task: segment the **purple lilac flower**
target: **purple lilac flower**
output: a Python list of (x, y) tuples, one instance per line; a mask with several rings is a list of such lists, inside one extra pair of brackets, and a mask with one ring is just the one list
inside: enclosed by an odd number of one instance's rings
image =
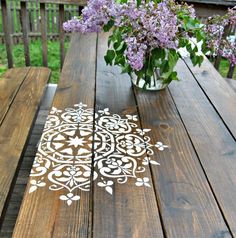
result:
[(126, 57), (127, 55), (128, 61), (128, 62), (133, 69), (137, 71), (141, 70), (143, 67), (145, 55), (147, 47), (146, 45), (142, 43), (138, 43), (136, 38), (134, 37), (129, 37), (131, 38), (127, 38), (125, 41), (127, 45), (127, 49), (125, 52)]
[(236, 6), (231, 9), (229, 9), (228, 13), (230, 17), (230, 23), (232, 26), (236, 26)]
[(81, 18), (76, 21), (73, 19), (63, 24), (63, 28), (67, 31), (71, 32), (73, 31), (85, 33), (97, 32), (101, 32), (102, 26), (107, 24), (110, 19), (112, 13), (113, 15), (114, 13), (114, 0), (89, 0), (87, 5), (82, 11), (82, 18)]
[(101, 31), (102, 27), (107, 24), (112, 16), (115, 20), (115, 27), (130, 27), (133, 29), (131, 34), (127, 35), (124, 35), (124, 40), (127, 45), (127, 49), (125, 53), (128, 62), (134, 70), (141, 70), (143, 66), (145, 57), (153, 48), (161, 47), (166, 48), (177, 48), (178, 44), (176, 34), (178, 30), (176, 14), (172, 11), (168, 4), (172, 1), (168, 0), (164, 1), (156, 5), (151, 0), (148, 4), (143, 0), (138, 8), (136, 0), (128, 0), (127, 3), (119, 4), (112, 0), (89, 0), (87, 7), (84, 8), (82, 12), (82, 16), (79, 20), (75, 18), (63, 24), (63, 26), (66, 31), (76, 31), (84, 33)]

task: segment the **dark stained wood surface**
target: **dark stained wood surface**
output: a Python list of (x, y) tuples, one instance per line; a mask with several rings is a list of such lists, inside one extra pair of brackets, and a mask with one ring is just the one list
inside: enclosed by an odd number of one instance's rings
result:
[[(47, 82), (48, 82), (50, 74), (50, 70), (45, 68), (25, 68), (21, 69), (11, 69), (0, 82), (0, 92), (3, 94), (10, 95), (10, 97), (1, 98), (1, 102), (8, 102), (5, 105), (5, 115), (0, 125), (0, 171), (1, 175), (0, 180), (0, 214), (3, 215), (3, 210), (6, 204), (5, 204), (18, 166), (32, 125), (42, 97)], [(17, 89), (15, 90), (9, 89), (5, 84), (10, 86), (11, 84)]]
[(194, 75), (199, 85), (212, 103), (233, 135), (236, 140), (236, 120), (232, 119), (236, 117), (236, 108), (235, 104), (236, 100), (236, 95), (232, 88), (224, 81), (221, 75), (217, 72), (209, 61), (205, 58), (201, 67), (193, 67), (190, 61), (187, 58), (186, 62), (189, 68)]
[(5, 73), (0, 81), (0, 106), (1, 104), (0, 113), (0, 126), (2, 122), (12, 103), (17, 93), (29, 70), (29, 68), (14, 68), (16, 69), (11, 69), (9, 70)]
[[(181, 82), (174, 82), (169, 87), (177, 108), (179, 112), (200, 160), (212, 188), (219, 204), (226, 219), (232, 229), (231, 231), (235, 237), (236, 234), (236, 207), (235, 203), (236, 193), (236, 177), (235, 173), (236, 169), (236, 144), (234, 139), (223, 123), (220, 117), (204, 94), (191, 73), (183, 62), (180, 61), (177, 67)], [(227, 82), (222, 80), (222, 84)]]
[[(121, 184), (114, 186), (113, 196), (97, 185), (99, 180), (94, 182), (93, 201), (93, 232), (96, 237), (106, 238), (113, 237), (156, 237), (163, 238), (163, 233), (159, 216), (158, 208), (155, 197), (155, 193), (153, 188), (153, 184), (151, 184), (152, 188), (146, 187), (136, 188), (134, 179), (130, 179), (125, 185)], [(126, 75), (121, 75), (119, 67), (107, 67), (103, 58), (108, 46), (103, 42), (107, 42), (108, 35), (99, 35), (98, 41), (97, 60), (96, 91), (96, 112), (104, 108), (109, 108), (111, 114), (117, 114), (126, 119), (126, 114), (133, 115), (137, 115), (138, 114), (134, 96), (132, 92), (132, 86), (128, 76)], [(150, 167), (142, 176), (151, 177)], [(99, 175), (99, 171), (96, 166), (95, 170)], [(117, 181), (111, 179), (110, 181), (117, 183)], [(122, 87), (122, 91), (118, 90)]]
[(167, 237), (213, 237), (228, 231), (227, 227), (221, 214), (208, 183), (190, 140), (183, 124), (179, 116), (174, 103), (167, 89), (158, 93), (144, 92), (137, 90), (136, 94), (142, 125), (143, 127), (152, 129), (151, 138), (152, 144), (159, 140), (171, 147), (164, 152), (155, 153), (155, 158), (159, 160), (161, 165), (157, 168), (152, 165), (153, 179), (155, 185), (157, 197)]
[[(157, 92), (147, 92), (133, 88), (128, 77), (120, 74), (120, 68), (105, 66), (103, 55), (106, 48), (107, 35), (101, 34), (97, 35), (73, 35), (70, 49), (66, 57), (61, 79), (52, 106), (62, 110), (82, 102), (95, 109), (96, 114), (93, 119), (93, 128), (96, 129), (93, 136), (93, 146), (86, 145), (91, 149), (93, 169), (91, 176), (91, 182), (92, 186), (90, 192), (76, 190), (76, 194), (80, 196), (80, 201), (73, 203), (69, 206), (58, 198), (61, 194), (60, 190), (51, 192), (47, 187), (40, 188), (33, 193), (29, 194), (30, 177), (15, 228), (13, 237), (69, 237), (163, 237), (181, 237), (197, 238), (232, 237), (236, 236), (236, 226), (235, 222), (236, 208), (234, 203), (236, 199), (235, 172), (236, 145), (235, 140), (235, 92), (206, 60), (200, 69), (192, 67), (188, 61), (178, 63), (177, 68), (182, 82), (172, 82), (168, 89)], [(123, 184), (118, 183), (115, 178), (111, 178), (114, 184), (112, 196), (97, 184), (100, 178), (94, 180), (94, 175), (99, 174), (99, 169), (96, 162), (97, 154), (96, 140), (99, 132), (97, 128), (99, 111), (109, 107), (111, 115), (115, 114), (125, 119), (126, 115), (138, 115), (136, 123), (140, 129), (152, 129), (148, 134), (154, 152), (151, 156), (152, 160), (159, 162), (160, 166), (151, 164), (145, 169), (144, 176), (150, 178), (150, 188), (134, 186), (135, 176), (131, 177)], [(169, 147), (163, 151), (154, 148), (155, 143), (160, 141)], [(135, 134), (135, 126), (129, 132)], [(29, 150), (25, 153), (29, 155), (34, 151)], [(131, 156), (127, 150), (124, 156)], [(110, 144), (118, 145), (116, 140)], [(142, 155), (136, 161), (142, 161)], [(149, 145), (146, 144), (146, 153)]]
[[(29, 181), (14, 232), (13, 237), (30, 237), (45, 237), (87, 237), (90, 215), (90, 197), (88, 192), (75, 191), (77, 195), (80, 195), (80, 201), (68, 206), (65, 201), (59, 200), (60, 192), (50, 191), (47, 187), (40, 189), (33, 193), (29, 194), (30, 181)], [(53, 107), (63, 110), (80, 102), (86, 103), (90, 107), (94, 108), (95, 86), (95, 73), (96, 51), (96, 35), (82, 36), (77, 36), (73, 40), (72, 44), (77, 46), (76, 41), (81, 43), (76, 47), (71, 47), (67, 55), (61, 77), (53, 103)]]

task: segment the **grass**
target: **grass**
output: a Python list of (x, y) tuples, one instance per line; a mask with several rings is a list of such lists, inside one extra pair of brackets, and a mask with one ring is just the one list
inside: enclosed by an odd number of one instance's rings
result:
[[(222, 60), (220, 64), (219, 70), (222, 76), (225, 78), (227, 77), (227, 75), (229, 67), (229, 62), (226, 60)], [(233, 79), (236, 80), (236, 69), (234, 70)]]
[[(48, 41), (48, 66), (52, 71), (50, 82), (51, 83), (57, 83), (59, 79), (60, 75), (60, 49), (59, 42), (52, 41)], [(39, 41), (35, 41), (30, 43), (30, 53), (31, 65), (34, 66), (42, 66), (42, 53), (41, 42)], [(22, 44), (18, 44), (13, 46), (14, 67), (21, 67), (25, 66), (24, 55), (24, 48)], [(0, 76), (7, 71), (7, 57), (5, 47), (5, 45), (1, 44), (0, 45)], [(65, 48), (67, 49), (69, 45), (67, 41), (65, 44)]]

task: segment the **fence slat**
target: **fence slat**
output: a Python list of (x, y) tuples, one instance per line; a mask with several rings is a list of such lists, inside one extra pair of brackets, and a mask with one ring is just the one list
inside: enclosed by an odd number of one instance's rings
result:
[(232, 64), (229, 68), (229, 70), (227, 74), (227, 78), (232, 78), (233, 77), (234, 69), (235, 71), (235, 66), (232, 66)]
[(8, 26), (8, 20), (7, 7), (6, 0), (1, 0), (2, 19), (3, 25), (3, 29), (5, 37), (6, 50), (7, 54), (8, 62), (8, 68), (12, 68), (13, 66), (12, 46), (12, 45), (10, 33), (10, 30)]
[(23, 40), (24, 48), (25, 60), (25, 64), (26, 66), (30, 66), (30, 59), (29, 44), (27, 28), (28, 25), (27, 12), (26, 2), (21, 2), (21, 14), (22, 20), (21, 18), (22, 26)]
[(64, 20), (65, 13), (64, 10), (64, 5), (60, 4), (59, 7), (59, 28), (60, 36), (59, 34), (60, 42), (60, 57), (61, 69), (62, 67), (64, 62), (65, 54), (65, 48), (64, 44), (65, 38), (65, 33), (62, 27)]
[(40, 7), (41, 23), (41, 34), (42, 46), (43, 66), (47, 67), (48, 66), (47, 51), (47, 37), (46, 20), (46, 12), (45, 3), (40, 3)]

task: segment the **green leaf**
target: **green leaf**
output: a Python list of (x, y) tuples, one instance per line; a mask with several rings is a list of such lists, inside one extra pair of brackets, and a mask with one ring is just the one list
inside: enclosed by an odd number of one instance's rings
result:
[(116, 55), (114, 50), (107, 50), (107, 52), (105, 56), (104, 57), (105, 60), (107, 65), (112, 65), (113, 59), (114, 61), (115, 55)]
[(114, 25), (114, 20), (111, 19), (111, 21), (110, 19), (106, 25), (104, 25), (103, 29), (105, 32), (109, 32), (110, 30)]

